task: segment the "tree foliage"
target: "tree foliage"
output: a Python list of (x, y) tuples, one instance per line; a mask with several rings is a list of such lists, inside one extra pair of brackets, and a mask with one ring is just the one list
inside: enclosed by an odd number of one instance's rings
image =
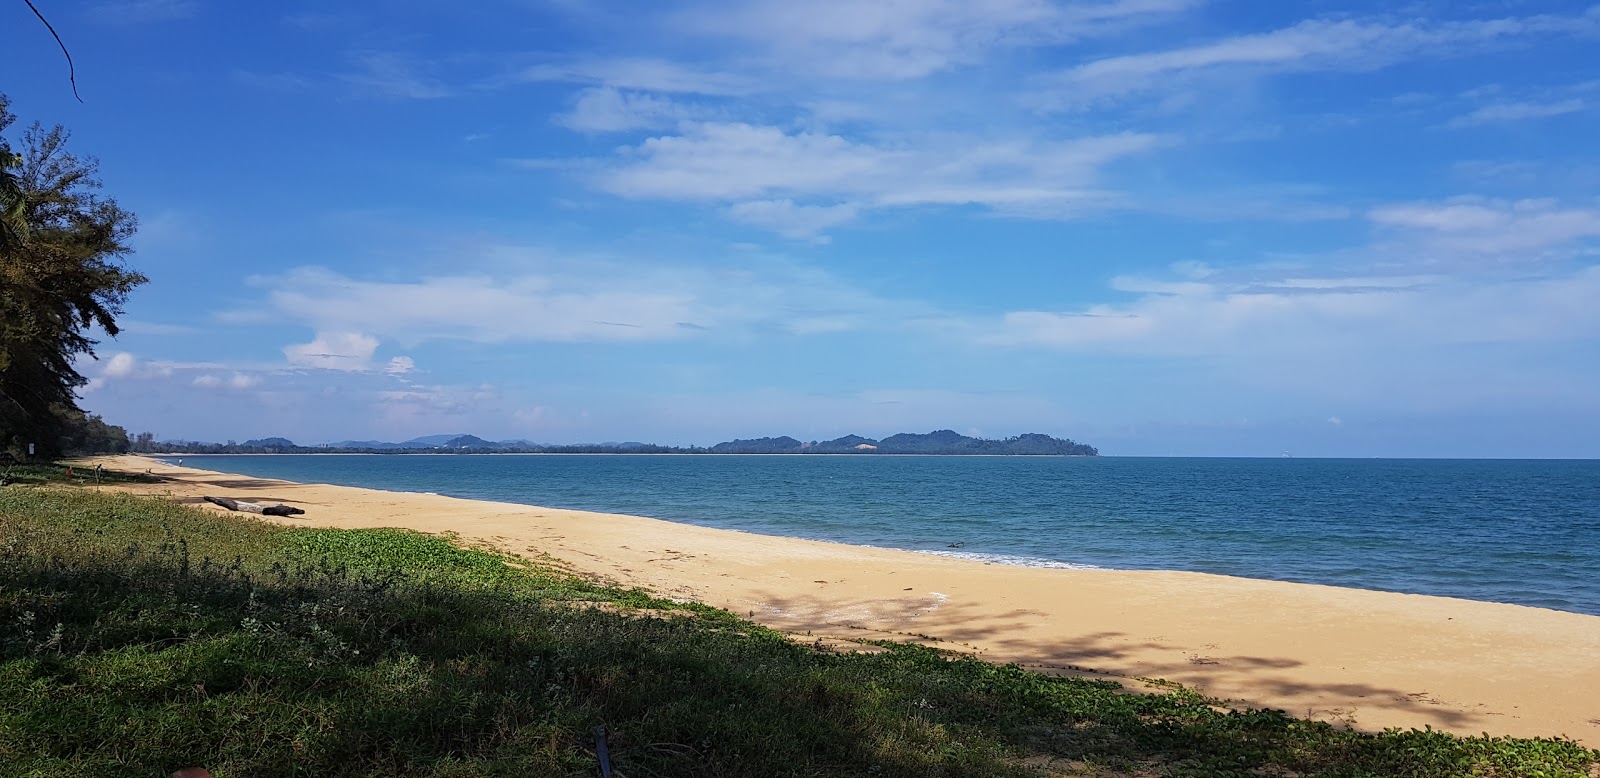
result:
[[(0, 236), (0, 447), (23, 448), (28, 442), (38, 443), (42, 454), (59, 453), (86, 417), (77, 410), (75, 390), (87, 381), (75, 368), (78, 358), (93, 357), (97, 331), (113, 336), (120, 332), (116, 320), (130, 291), (147, 279), (121, 263), (136, 227), (135, 216), (99, 193), (98, 162), (66, 151), (69, 134), (60, 125), (47, 129), (36, 122), (23, 133), (18, 151), (0, 135), (0, 221), (5, 224)], [(14, 123), (7, 99), (0, 94), (0, 134)]]

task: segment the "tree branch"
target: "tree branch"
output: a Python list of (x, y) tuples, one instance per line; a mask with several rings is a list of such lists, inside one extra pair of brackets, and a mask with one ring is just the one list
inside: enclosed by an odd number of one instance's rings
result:
[(78, 92), (75, 79), (75, 66), (68, 50), (61, 38), (47, 19), (34, 5), (32, 0), (23, 0), (52, 35), (63, 52), (69, 67), (69, 80), (74, 96), (80, 103), (84, 102)]

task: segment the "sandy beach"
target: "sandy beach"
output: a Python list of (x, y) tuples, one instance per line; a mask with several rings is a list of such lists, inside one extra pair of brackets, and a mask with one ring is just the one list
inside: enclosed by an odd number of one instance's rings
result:
[(162, 475), (164, 483), (119, 488), (203, 505), (201, 494), (284, 502), (307, 511), (282, 523), (345, 528), (400, 527), (431, 533), (456, 532), (464, 543), (483, 543), (526, 556), (546, 555), (576, 572), (723, 607), (775, 628), (826, 640), (913, 640), (1046, 671), (1099, 673), (1139, 687), (1138, 677), (1175, 681), (1240, 706), (1271, 707), (1369, 730), (1426, 726), (1464, 734), (1567, 736), (1600, 747), (1600, 617), (1503, 604), (1181, 572), (1037, 569), (697, 527), (645, 518), (316, 484), (302, 484), (177, 467), (153, 459), (125, 456), (96, 459), (113, 469)]

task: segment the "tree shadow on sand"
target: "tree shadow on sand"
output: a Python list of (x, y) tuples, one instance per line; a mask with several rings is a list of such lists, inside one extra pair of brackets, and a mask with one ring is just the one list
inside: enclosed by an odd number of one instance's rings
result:
[[(1304, 666), (1304, 662), (1290, 657), (1223, 655), (1203, 647), (1189, 649), (1113, 631), (1088, 632), (1045, 641), (1027, 637), (1046, 613), (1024, 609), (995, 613), (962, 603), (939, 602), (939, 624), (919, 624), (920, 617), (931, 611), (929, 604), (916, 598), (865, 603), (818, 602), (809, 598), (770, 594), (759, 596), (761, 620), (783, 629), (832, 638), (913, 641), (934, 648), (1022, 666), (1055, 674), (1116, 679), (1137, 690), (1166, 690), (1171, 684), (1149, 683), (1149, 679), (1180, 680), (1192, 688), (1251, 688), (1251, 698), (1229, 701), (1237, 708), (1260, 708), (1282, 700), (1332, 699), (1410, 714), (1434, 727), (1469, 732), (1481, 719), (1445, 705), (1423, 691), (1389, 688), (1356, 682), (1312, 684), (1296, 680), (1281, 672)], [(1297, 714), (1349, 724), (1348, 706), (1327, 705), (1291, 711)], [(896, 625), (894, 630), (872, 625)]]

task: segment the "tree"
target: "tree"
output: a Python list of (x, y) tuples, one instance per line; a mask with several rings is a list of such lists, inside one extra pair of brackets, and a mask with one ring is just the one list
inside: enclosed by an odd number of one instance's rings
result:
[[(0, 134), (0, 162), (5, 178), (0, 181), (0, 219), (5, 225), (0, 242), (0, 447), (25, 448), (29, 442), (38, 443), (44, 456), (60, 452), (66, 443), (62, 438), (82, 423), (75, 390), (87, 381), (75, 368), (75, 359), (94, 354), (96, 328), (113, 337), (120, 332), (116, 320), (130, 291), (148, 279), (120, 262), (132, 250), (125, 244), (137, 228), (134, 215), (99, 194), (98, 162), (66, 152), (68, 134), (60, 125), (47, 130), (37, 122), (23, 134), (21, 151), (16, 153)], [(0, 94), (0, 133), (15, 121), (7, 99)]]
[[(25, 203), (19, 173), (23, 161), (21, 156), (14, 153), (1, 137), (0, 140), (0, 251), (6, 251), (19, 246), (26, 236)], [(6, 116), (4, 98), (0, 96), (0, 117)]]
[(60, 410), (60, 415), (65, 423), (65, 428), (58, 440), (62, 453), (78, 455), (95, 454), (119, 454), (129, 452), (130, 441), (124, 428), (106, 423), (100, 416), (73, 408)]

